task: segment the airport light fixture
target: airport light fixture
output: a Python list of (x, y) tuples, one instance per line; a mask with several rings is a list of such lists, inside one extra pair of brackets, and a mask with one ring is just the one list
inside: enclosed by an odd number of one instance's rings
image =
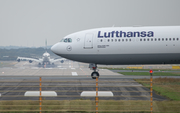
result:
[(151, 76), (153, 74), (153, 70), (151, 70), (149, 72)]

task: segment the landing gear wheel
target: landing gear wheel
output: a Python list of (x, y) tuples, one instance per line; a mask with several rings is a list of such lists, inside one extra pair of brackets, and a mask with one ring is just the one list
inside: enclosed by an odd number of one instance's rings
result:
[(92, 72), (91, 77), (93, 78), (91, 79), (96, 79), (97, 76), (99, 79), (99, 73), (97, 72)]

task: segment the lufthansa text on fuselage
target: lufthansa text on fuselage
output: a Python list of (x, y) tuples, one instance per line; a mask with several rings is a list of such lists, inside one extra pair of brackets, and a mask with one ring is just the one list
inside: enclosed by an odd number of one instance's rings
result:
[(106, 32), (98, 31), (98, 38), (107, 38), (122, 37), (154, 37), (154, 32), (152, 31), (147, 31), (149, 32), (143, 31), (139, 32), (139, 31), (132, 32), (132, 31), (127, 32), (121, 31), (116, 31)]

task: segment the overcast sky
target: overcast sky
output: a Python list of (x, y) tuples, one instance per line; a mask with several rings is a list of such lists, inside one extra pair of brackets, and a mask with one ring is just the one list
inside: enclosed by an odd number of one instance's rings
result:
[(45, 38), (48, 42), (48, 45), (52, 45), (61, 40), (65, 36), (71, 33), (76, 32), (82, 30), (101, 27), (110, 27), (114, 25), (115, 27), (132, 26), (140, 25), (145, 26), (176, 26), (180, 25), (180, 0), (0, 0), (0, 46), (7, 46), (11, 45), (18, 46), (39, 47), (45, 45)]

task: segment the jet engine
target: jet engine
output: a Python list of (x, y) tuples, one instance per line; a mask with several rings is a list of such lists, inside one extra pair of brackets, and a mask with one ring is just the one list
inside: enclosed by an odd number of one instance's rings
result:
[(18, 62), (20, 62), (20, 59), (17, 59)]

